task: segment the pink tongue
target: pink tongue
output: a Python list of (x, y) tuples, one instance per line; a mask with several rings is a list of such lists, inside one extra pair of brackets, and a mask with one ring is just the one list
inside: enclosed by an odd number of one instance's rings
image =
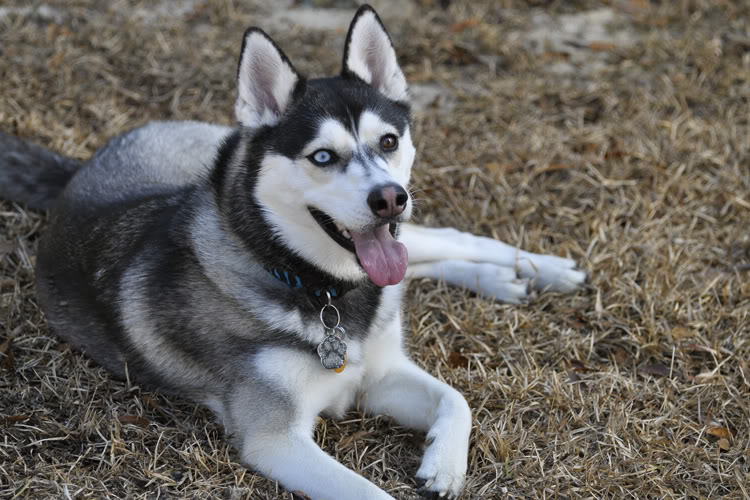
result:
[(408, 261), (407, 249), (403, 244), (395, 240), (390, 233), (388, 223), (372, 231), (361, 233), (349, 230), (355, 246), (356, 253), (362, 266), (374, 284), (380, 286), (395, 285), (404, 279)]

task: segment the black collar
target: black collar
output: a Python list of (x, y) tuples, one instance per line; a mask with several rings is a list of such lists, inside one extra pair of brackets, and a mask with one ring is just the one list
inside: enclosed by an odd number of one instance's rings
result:
[(357, 282), (349, 282), (341, 280), (337, 280), (327, 274), (323, 275), (316, 273), (298, 273), (282, 267), (265, 267), (266, 271), (274, 277), (292, 289), (303, 292), (316, 302), (327, 301), (326, 291), (330, 295), (333, 300), (342, 298), (345, 294), (359, 286)]

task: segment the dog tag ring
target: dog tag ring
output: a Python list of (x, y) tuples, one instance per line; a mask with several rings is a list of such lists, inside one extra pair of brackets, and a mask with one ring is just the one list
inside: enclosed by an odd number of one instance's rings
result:
[[(318, 345), (317, 350), (322, 366), (327, 369), (333, 370), (337, 373), (341, 373), (344, 369), (346, 365), (346, 356), (347, 346), (344, 341), (345, 331), (340, 325), (340, 315), (338, 309), (331, 304), (331, 297), (327, 291), (328, 302), (323, 307), (320, 312), (320, 319), (326, 333), (324, 340)], [(324, 314), (326, 308), (332, 308), (336, 315), (336, 324), (331, 326), (325, 323)]]

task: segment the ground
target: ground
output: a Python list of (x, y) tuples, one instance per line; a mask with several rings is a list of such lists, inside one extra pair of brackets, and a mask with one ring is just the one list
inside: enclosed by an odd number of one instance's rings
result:
[[(419, 153), (414, 181), (423, 224), (452, 226), (517, 244), (525, 249), (574, 257), (592, 276), (588, 289), (572, 295), (542, 294), (529, 305), (509, 306), (428, 281), (411, 283), (408, 296), (409, 349), (419, 364), (466, 395), (474, 418), (465, 498), (750, 498), (750, 21), (750, 5), (746, 0), (474, 1), (374, 1), (392, 34), (416, 101), (414, 131)], [(337, 71), (353, 1), (59, 1), (4, 0), (0, 13), (0, 129), (85, 160), (111, 136), (154, 119), (193, 119), (232, 123), (235, 69), (242, 33), (249, 24), (263, 25), (305, 74), (320, 75)], [(291, 498), (274, 483), (241, 467), (209, 411), (114, 378), (49, 332), (33, 294), (35, 245), (49, 218), (5, 201), (0, 206), (0, 498)], [(355, 410), (343, 421), (321, 420), (315, 438), (327, 452), (401, 499), (416, 498), (415, 481), (424, 436), (396, 426), (388, 417), (366, 418)]]

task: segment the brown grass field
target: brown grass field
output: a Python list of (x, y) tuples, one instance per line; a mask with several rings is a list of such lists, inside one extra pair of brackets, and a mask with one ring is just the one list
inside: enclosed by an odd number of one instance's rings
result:
[[(374, 2), (390, 30), (416, 98), (414, 133), (419, 151), (414, 183), (421, 190), (421, 223), (457, 227), (533, 250), (575, 257), (592, 276), (588, 289), (568, 296), (544, 293), (525, 306), (509, 306), (433, 282), (413, 282), (408, 291), (409, 348), (420, 365), (463, 392), (474, 412), (466, 499), (535, 498), (611, 498), (658, 499), (750, 498), (750, 3), (746, 0), (495, 0)], [(162, 0), (156, 1), (4, 0), (0, 6), (0, 129), (84, 160), (110, 137), (154, 119), (191, 119), (232, 123), (236, 64), (243, 30), (250, 24), (264, 26), (305, 74), (337, 73), (346, 29), (355, 1)], [(54, 336), (36, 304), (33, 282), (36, 243), (48, 216), (0, 201), (0, 498), (67, 498), (291, 498), (278, 485), (243, 468), (209, 411), (194, 404), (116, 379)], [(415, 482), (424, 436), (399, 427), (386, 417), (368, 418), (353, 410), (344, 421), (320, 420), (315, 438), (327, 452), (402, 500), (417, 498)]]

